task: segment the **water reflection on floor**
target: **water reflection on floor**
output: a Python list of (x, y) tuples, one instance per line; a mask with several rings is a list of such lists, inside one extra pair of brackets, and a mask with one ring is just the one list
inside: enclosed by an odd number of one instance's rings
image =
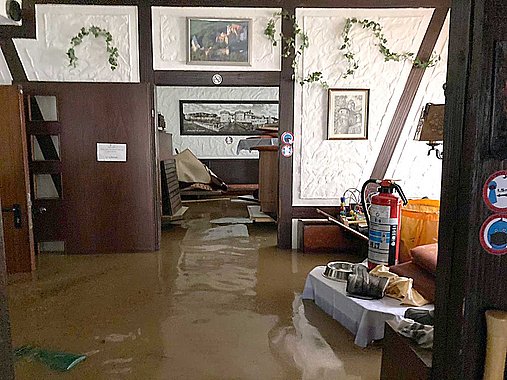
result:
[(340, 258), (332, 255), (304, 255), (276, 249), (276, 229), (275, 225), (213, 224), (209, 220), (225, 217), (247, 217), (245, 205), (223, 201), (193, 204), (181, 224), (163, 229), (161, 251), (153, 253), (81, 256), (39, 255), (37, 274), (10, 279), (9, 292), (14, 346), (29, 344), (56, 350), (88, 354), (88, 359), (67, 373), (56, 373), (35, 362), (21, 361), (16, 364), (17, 379), (279, 379), (378, 379), (380, 365), (380, 348), (376, 346), (361, 349), (353, 345), (353, 337), (311, 302), (301, 302), (298, 295), (302, 291), (307, 273), (315, 266)]

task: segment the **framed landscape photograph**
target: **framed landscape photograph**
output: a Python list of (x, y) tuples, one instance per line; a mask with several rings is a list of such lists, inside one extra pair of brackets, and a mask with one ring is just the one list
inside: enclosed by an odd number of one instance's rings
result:
[(328, 89), (328, 139), (342, 139), (346, 140), (359, 139), (367, 139), (368, 115), (369, 89)]
[(188, 63), (195, 64), (234, 65), (250, 65), (251, 45), (251, 27), (252, 21), (249, 19), (218, 19), (188, 18), (187, 23)]
[(277, 125), (279, 121), (278, 118), (279, 107), (277, 101), (261, 101), (207, 100), (180, 100), (180, 131), (181, 135), (256, 135), (261, 134), (260, 128)]

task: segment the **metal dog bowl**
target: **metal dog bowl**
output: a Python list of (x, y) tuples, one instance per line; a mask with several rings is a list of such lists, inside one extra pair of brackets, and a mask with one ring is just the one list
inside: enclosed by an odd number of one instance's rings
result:
[(354, 264), (348, 262), (337, 261), (333, 262), (329, 262), (326, 267), (324, 271), (323, 276), (329, 279), (339, 281), (347, 281), (349, 275), (353, 273)]

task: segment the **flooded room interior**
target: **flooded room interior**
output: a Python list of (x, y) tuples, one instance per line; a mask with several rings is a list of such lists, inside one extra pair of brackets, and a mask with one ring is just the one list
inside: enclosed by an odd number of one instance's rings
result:
[(145, 0), (3, 0), (0, 10), (0, 379), (269, 379), (292, 380), (505, 379), (507, 346), (506, 258), (507, 250), (507, 91), (507, 9), (499, 1), (404, 0), (220, 1)]

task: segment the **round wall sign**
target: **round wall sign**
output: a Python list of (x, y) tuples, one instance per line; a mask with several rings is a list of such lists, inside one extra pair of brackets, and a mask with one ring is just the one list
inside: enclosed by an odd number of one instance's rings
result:
[(294, 137), (292, 133), (286, 131), (281, 135), (281, 139), (282, 143), (287, 144), (288, 144), (292, 145), (294, 141)]
[(488, 253), (496, 255), (503, 255), (507, 253), (507, 214), (497, 214), (489, 217), (483, 224), (480, 231), (480, 241), (482, 246)]
[(286, 144), (285, 144), (281, 146), (281, 154), (285, 157), (291, 157), (293, 153), (293, 149), (292, 145)]
[(502, 212), (507, 211), (507, 170), (503, 170), (497, 172), (490, 176), (484, 185), (483, 190), (483, 198), (487, 206), (492, 210), (498, 212)]
[(217, 73), (212, 76), (212, 83), (216, 85), (220, 85), (222, 83), (223, 79), (221, 75)]

